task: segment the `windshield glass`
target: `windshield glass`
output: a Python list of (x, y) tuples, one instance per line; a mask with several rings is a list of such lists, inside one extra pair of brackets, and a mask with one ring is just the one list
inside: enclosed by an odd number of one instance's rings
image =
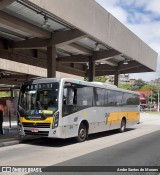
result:
[(23, 115), (28, 116), (26, 115), (38, 114), (42, 114), (49, 115), (54, 113), (58, 108), (58, 97), (59, 87), (59, 83), (42, 83), (40, 84), (35, 84), (27, 85), (23, 85), (21, 88), (19, 101), (18, 110), (21, 116)]

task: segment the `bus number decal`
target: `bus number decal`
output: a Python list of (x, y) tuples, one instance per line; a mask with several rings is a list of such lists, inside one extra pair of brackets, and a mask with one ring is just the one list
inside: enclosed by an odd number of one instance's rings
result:
[(78, 118), (79, 117), (75, 117), (74, 120), (74, 122), (77, 122)]

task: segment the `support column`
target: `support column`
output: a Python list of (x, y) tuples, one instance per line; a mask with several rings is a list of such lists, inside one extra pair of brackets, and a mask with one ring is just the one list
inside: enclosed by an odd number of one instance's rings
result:
[(115, 84), (118, 88), (119, 82), (119, 71), (116, 71), (114, 77), (114, 86)]
[(88, 78), (89, 82), (90, 82), (94, 81), (95, 77), (95, 62), (93, 61), (93, 57), (89, 57), (89, 63), (88, 67), (89, 65), (88, 74)]
[(51, 46), (47, 47), (47, 76), (48, 78), (52, 78), (56, 77), (56, 47), (54, 46)]

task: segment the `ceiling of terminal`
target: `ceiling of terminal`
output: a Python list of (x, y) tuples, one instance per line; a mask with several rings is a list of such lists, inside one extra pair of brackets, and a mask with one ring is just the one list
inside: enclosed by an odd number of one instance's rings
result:
[[(42, 68), (46, 68), (46, 52), (47, 48), (44, 42), (46, 42), (51, 38), (62, 33), (62, 37), (65, 34), (64, 38), (70, 37), (70, 33), (67, 31), (73, 31), (76, 37), (71, 40), (72, 41), (67, 42), (67, 38), (63, 44), (56, 43), (57, 70), (68, 73), (72, 73), (81, 76), (85, 76), (88, 64), (88, 56), (96, 55), (95, 59), (96, 69), (96, 76), (113, 74), (118, 69), (121, 74), (127, 73), (146, 72), (152, 71), (152, 70), (135, 61), (101, 42), (77, 29), (50, 13), (30, 3), (26, 0), (17, 0), (0, 10), (0, 58), (2, 58), (13, 61), (40, 67)], [(7, 70), (0, 68), (0, 74), (1, 82), (7, 82), (7, 79), (13, 83), (20, 82), (26, 79), (37, 77), (39, 75), (31, 74), (27, 74), (23, 72), (11, 70), (8, 67)], [(32, 41), (34, 42), (36, 39), (35, 45), (32, 45)], [(55, 42), (52, 40), (53, 44)]]

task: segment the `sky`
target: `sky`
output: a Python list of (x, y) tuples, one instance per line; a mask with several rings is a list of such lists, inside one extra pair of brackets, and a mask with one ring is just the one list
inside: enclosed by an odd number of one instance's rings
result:
[(140, 79), (138, 78), (140, 78), (144, 80), (144, 81), (148, 81), (153, 80), (160, 77), (160, 0), (95, 0), (115, 17), (127, 27), (140, 38), (158, 53), (158, 58), (157, 71), (154, 73), (148, 73), (130, 74), (130, 78)]

